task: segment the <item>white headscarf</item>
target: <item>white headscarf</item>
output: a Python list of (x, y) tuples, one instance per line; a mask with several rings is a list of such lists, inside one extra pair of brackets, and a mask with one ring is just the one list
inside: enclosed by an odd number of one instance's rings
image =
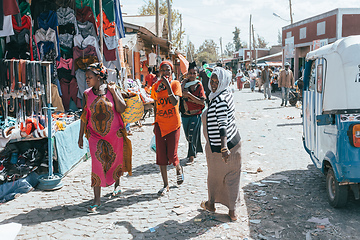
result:
[[(222, 92), (226, 89), (229, 90), (228, 88), (231, 82), (232, 76), (231, 72), (221, 67), (215, 67), (211, 75), (216, 75), (219, 81), (218, 87), (216, 91), (214, 92), (210, 91), (212, 92), (209, 94), (209, 100), (211, 101), (216, 97)], [(211, 88), (212, 90), (211, 85), (209, 80), (208, 86), (211, 91)]]

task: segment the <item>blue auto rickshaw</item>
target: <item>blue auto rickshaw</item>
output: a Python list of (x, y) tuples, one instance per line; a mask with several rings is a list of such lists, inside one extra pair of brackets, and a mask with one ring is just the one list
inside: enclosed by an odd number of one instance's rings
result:
[(303, 105), (302, 113), (303, 117), (303, 143), (315, 166), (326, 175), (326, 187), (328, 199), (331, 206), (336, 207), (344, 207), (347, 203), (350, 189), (354, 194), (356, 200), (360, 198), (359, 184), (360, 182), (360, 36), (351, 36), (338, 40), (335, 42), (308, 53), (306, 59), (304, 78)]

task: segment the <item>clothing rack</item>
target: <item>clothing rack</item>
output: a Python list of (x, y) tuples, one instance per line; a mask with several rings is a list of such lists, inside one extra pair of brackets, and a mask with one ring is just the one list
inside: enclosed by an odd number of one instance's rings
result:
[[(47, 121), (47, 126), (48, 130), (47, 134), (48, 144), (48, 172), (47, 176), (43, 175), (39, 177), (39, 184), (38, 188), (45, 190), (50, 190), (57, 189), (62, 187), (61, 178), (58, 174), (54, 174), (53, 169), (53, 150), (52, 121), (52, 111), (56, 109), (55, 107), (52, 107), (51, 90), (51, 65), (54, 63), (47, 61), (35, 61), (25, 60), (26, 63), (36, 63), (41, 65), (45, 67), (45, 77), (46, 89), (44, 89), (46, 97), (46, 106), (41, 109), (47, 110), (45, 116), (46, 116), (45, 121)], [(40, 94), (44, 94), (44, 92), (41, 93), (41, 89), (39, 80), (41, 78), (38, 76), (31, 76), (34, 77), (38, 77), (39, 79), (35, 79), (36, 83), (35, 87), (37, 88), (40, 87), (40, 89), (35, 90), (40, 92)], [(9, 89), (8, 95), (16, 98), (15, 93)], [(1, 88), (1, 92), (0, 96), (4, 98), (9, 97), (4, 95), (7, 91), (3, 92)], [(3, 60), (6, 62), (10, 62), (12, 61), (17, 63), (21, 62), (18, 60)], [(29, 140), (27, 139), (17, 139), (17, 141)], [(19, 92), (23, 89), (15, 89)], [(35, 112), (31, 112), (32, 117)], [(18, 81), (15, 85), (20, 83)], [(21, 94), (25, 94), (22, 91)], [(32, 95), (31, 98), (35, 98)]]

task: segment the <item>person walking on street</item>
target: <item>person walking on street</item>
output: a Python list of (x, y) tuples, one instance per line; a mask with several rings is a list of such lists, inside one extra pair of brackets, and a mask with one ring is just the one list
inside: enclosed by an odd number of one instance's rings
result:
[(294, 79), (292, 71), (290, 69), (290, 65), (287, 61), (285, 64), (285, 69), (282, 69), (279, 74), (278, 86), (281, 87), (282, 95), (282, 101), (281, 106), (287, 105), (287, 103), (289, 96), (289, 90), (290, 88), (294, 88)]
[(86, 72), (86, 83), (91, 87), (85, 90), (83, 99), (84, 103), (83, 112), (81, 116), (81, 124), (78, 143), (79, 147), (83, 149), (83, 138), (84, 134), (88, 138), (92, 164), (91, 185), (94, 189), (94, 199), (93, 204), (87, 210), (92, 213), (97, 212), (101, 205), (100, 199), (101, 187), (106, 187), (115, 183), (113, 194), (115, 196), (121, 193), (120, 186), (120, 178), (124, 172), (128, 172), (131, 176), (131, 143), (127, 136), (120, 113), (125, 112), (126, 104), (121, 94), (117, 89), (114, 83), (106, 84), (107, 74), (106, 68), (100, 63), (94, 63), (89, 66)]
[(177, 152), (180, 135), (180, 129), (181, 123), (179, 109), (179, 97), (182, 97), (182, 94), (180, 82), (172, 78), (173, 64), (168, 61), (163, 61), (160, 65), (161, 78), (152, 86), (151, 94), (151, 98), (155, 100), (154, 105), (155, 118), (154, 131), (156, 142), (156, 163), (160, 166), (160, 170), (164, 184), (162, 188), (158, 191), (158, 195), (162, 196), (169, 192), (169, 188), (167, 172), (167, 165), (173, 164), (176, 168), (177, 178), (177, 184), (179, 185), (183, 183), (184, 179), (183, 168), (181, 167)]
[(209, 103), (208, 98), (209, 95), (211, 91), (210, 90), (208, 87), (209, 78), (211, 74), (211, 71), (206, 67), (209, 67), (206, 61), (203, 61), (202, 64), (202, 68), (200, 72), (199, 73), (199, 77), (201, 78), (202, 84), (204, 88), (206, 97), (206, 101), (207, 105)]
[(148, 87), (151, 88), (151, 86), (155, 83), (156, 79), (155, 77), (157, 76), (154, 74), (153, 73), (153, 68), (151, 67), (148, 68), (148, 73), (150, 74), (146, 75), (144, 84), (143, 85)]
[(250, 83), (250, 88), (252, 92), (254, 92), (256, 83), (256, 77), (257, 75), (254, 69), (253, 69), (249, 71)]
[(258, 84), (258, 92), (261, 92), (261, 88), (264, 82), (263, 82), (261, 78), (261, 74), (263, 69), (259, 66), (257, 66), (255, 70), (256, 76), (256, 81)]
[(212, 212), (216, 212), (215, 203), (220, 203), (228, 207), (231, 220), (236, 221), (237, 217), (235, 213), (236, 208), (239, 206), (240, 198), (241, 150), (240, 134), (236, 126), (235, 115), (235, 107), (232, 94), (229, 88), (231, 80), (231, 73), (220, 67), (216, 67), (213, 72), (210, 79), (209, 87), (212, 91), (209, 96), (210, 100), (209, 108), (203, 112), (202, 120), (204, 127), (204, 134), (207, 141), (205, 148), (208, 171), (208, 200), (201, 203), (202, 208)]
[(204, 89), (200, 81), (196, 79), (197, 75), (197, 70), (195, 61), (194, 63), (190, 63), (188, 70), (188, 78), (182, 82), (182, 94), (180, 106), (182, 121), (183, 126), (186, 139), (188, 142), (188, 152), (187, 157), (188, 159), (187, 164), (190, 165), (193, 163), (197, 153), (201, 152), (202, 154), (203, 151), (201, 143), (201, 117), (202, 111), (205, 106), (205, 94)]
[(240, 68), (239, 68), (237, 73), (235, 77), (236, 78), (237, 86), (238, 90), (241, 91), (243, 87), (243, 83), (242, 79), (244, 76), (244, 75), (241, 70)]
[(271, 84), (270, 86), (271, 79), (273, 74), (271, 70), (270, 70), (268, 65), (265, 65), (265, 69), (261, 72), (261, 82), (263, 83), (264, 89), (264, 96), (265, 100), (267, 97), (270, 101), (271, 97)]

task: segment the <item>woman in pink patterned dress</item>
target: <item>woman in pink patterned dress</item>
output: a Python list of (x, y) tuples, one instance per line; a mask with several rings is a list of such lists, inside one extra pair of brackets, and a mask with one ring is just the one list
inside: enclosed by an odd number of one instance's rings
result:
[(115, 183), (113, 195), (117, 195), (121, 192), (120, 187), (120, 178), (124, 172), (128, 172), (131, 176), (131, 144), (126, 135), (126, 131), (120, 113), (125, 112), (126, 104), (120, 93), (116, 88), (115, 84), (106, 84), (107, 70), (101, 63), (90, 64), (86, 72), (86, 81), (89, 87), (84, 93), (83, 104), (83, 113), (81, 117), (81, 125), (79, 137), (79, 147), (83, 148), (83, 138), (84, 132), (88, 139), (92, 163), (91, 185), (94, 189), (94, 202), (88, 209), (89, 212), (96, 212), (101, 204), (100, 199), (101, 187), (106, 187)]

